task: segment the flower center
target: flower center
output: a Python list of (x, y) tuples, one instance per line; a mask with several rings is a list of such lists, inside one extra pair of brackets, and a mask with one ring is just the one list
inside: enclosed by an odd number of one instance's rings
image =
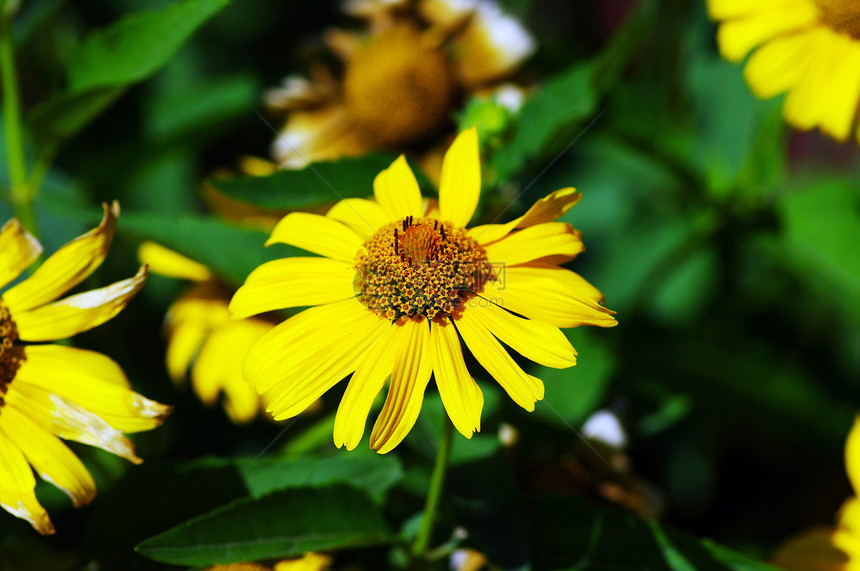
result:
[(415, 218), (411, 216), (382, 228), (365, 243), (365, 249), (357, 256), (354, 289), (360, 302), (384, 319), (393, 321), (403, 317), (423, 316), (429, 320), (454, 314), (468, 298), (482, 292), (486, 283), (497, 278), (483, 248), (473, 239), (467, 236), (465, 229), (454, 227), (451, 223), (429, 218)]
[(24, 358), (24, 352), (23, 347), (12, 345), (18, 338), (17, 328), (8, 308), (0, 296), (0, 410), (5, 403), (4, 398), (8, 390), (8, 386), (14, 378)]
[(835, 30), (846, 33), (856, 38), (860, 39), (860, 3), (856, 0), (814, 0), (821, 13), (823, 21)]
[(420, 31), (408, 25), (399, 25), (384, 31), (368, 39), (356, 49), (347, 63), (344, 80), (345, 99), (347, 112), (364, 134), (375, 143), (385, 146), (397, 146), (412, 143), (441, 129), (449, 119), (449, 112), (455, 93), (454, 79), (446, 59), (442, 52), (427, 45), (422, 39)]

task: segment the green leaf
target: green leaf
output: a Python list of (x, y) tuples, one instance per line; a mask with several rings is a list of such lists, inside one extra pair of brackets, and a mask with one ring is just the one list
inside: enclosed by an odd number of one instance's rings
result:
[(125, 85), (146, 79), (166, 64), (195, 31), (227, 5), (227, 0), (186, 0), (173, 3), (162, 9), (144, 11), (128, 15), (108, 27), (90, 34), (72, 52), (66, 65), (66, 71), (70, 91), (81, 91), (95, 87)]
[(264, 244), (268, 237), (263, 231), (230, 225), (215, 218), (189, 215), (174, 216), (168, 213), (124, 213), (118, 227), (121, 232), (139, 240), (152, 240), (179, 253), (203, 264), (225, 279), (236, 285), (241, 284), (249, 273), (259, 265), (277, 257), (284, 257), (298, 254), (300, 250), (280, 244), (265, 249)]
[(226, 466), (231, 466), (235, 468), (246, 487), (250, 496), (257, 498), (274, 491), (312, 485), (324, 485), (340, 482), (346, 482), (377, 497), (386, 491), (402, 477), (403, 472), (399, 459), (394, 456), (365, 456), (343, 453), (332, 457), (273, 458), (226, 460), (206, 460), (188, 465), (188, 469), (220, 469)]
[(510, 142), (492, 158), (498, 180), (504, 181), (525, 169), (529, 162), (541, 159), (549, 152), (562, 148), (577, 136), (576, 132), (583, 120), (593, 114), (597, 104), (597, 94), (592, 84), (593, 66), (589, 63), (575, 65), (550, 80), (534, 95), (527, 100), (520, 111)]
[(583, 328), (563, 330), (578, 352), (577, 366), (567, 369), (557, 369), (541, 366), (531, 369), (531, 374), (543, 380), (546, 387), (544, 399), (536, 403), (534, 417), (563, 428), (569, 425), (578, 425), (599, 406), (605, 395), (608, 384), (614, 371), (615, 365), (612, 353), (601, 340), (601, 336), (610, 333), (606, 331), (590, 331)]
[[(301, 169), (282, 170), (268, 176), (212, 179), (210, 183), (232, 198), (267, 209), (302, 209), (321, 204), (334, 202), (344, 198), (368, 197), (373, 195), (373, 181), (378, 174), (392, 163), (394, 157), (383, 154), (370, 154), (358, 157), (347, 157), (332, 161), (315, 162)], [(413, 166), (419, 185), (424, 189), (432, 188), (432, 184)]]
[(685, 571), (773, 571), (772, 567), (705, 539), (700, 539), (614, 509), (590, 504), (578, 497), (544, 496), (531, 500), (533, 569), (537, 570), (552, 569), (643, 569)]
[(780, 204), (780, 213), (783, 226), (783, 242), (801, 276), (816, 287), (856, 319), (860, 320), (860, 259), (857, 252), (857, 246), (860, 242), (860, 195), (856, 183), (840, 181), (817, 181), (812, 188), (785, 197)]
[(143, 542), (136, 547), (137, 552), (154, 560), (180, 565), (204, 565), (296, 556), (309, 551), (326, 551), (383, 544), (392, 541), (390, 531), (381, 514), (366, 492), (344, 485), (317, 488), (311, 487), (285, 490), (257, 498), (239, 500), (196, 518)]
[(150, 10), (128, 15), (112, 25), (91, 34), (70, 53), (66, 68), (68, 84), (67, 90), (36, 106), (29, 116), (30, 125), (37, 134), (46, 139), (60, 139), (72, 136), (86, 125), (121, 95), (126, 87), (149, 77), (166, 64), (197, 29), (226, 6), (228, 0), (183, 0), (162, 9)]

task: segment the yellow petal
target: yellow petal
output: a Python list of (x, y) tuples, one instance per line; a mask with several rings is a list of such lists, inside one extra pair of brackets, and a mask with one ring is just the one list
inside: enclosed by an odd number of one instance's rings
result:
[[(849, 531), (855, 536), (860, 537), (860, 500), (855, 496), (846, 500), (840, 508), (837, 518), (838, 524), (840, 529)], [(860, 552), (860, 543), (856, 547)]]
[(359, 198), (348, 198), (338, 202), (327, 212), (326, 216), (339, 221), (348, 226), (364, 239), (369, 238), (381, 227), (391, 222), (379, 204), (370, 200)]
[(2, 428), (9, 440), (23, 452), (27, 460), (39, 474), (41, 478), (64, 491), (71, 499), (76, 508), (90, 503), (96, 495), (96, 484), (83, 464), (72, 451), (56, 437), (14, 407), (4, 407)]
[(510, 265), (521, 264), (548, 257), (561, 257), (565, 259), (571, 259), (584, 250), (579, 231), (574, 230), (568, 223), (552, 222), (529, 227), (507, 236), (501, 240), (485, 247), (489, 262)]
[(323, 554), (311, 553), (307, 553), (300, 559), (286, 560), (275, 563), (273, 571), (324, 571), (328, 569), (331, 562), (331, 557)]
[(476, 312), (467, 311), (462, 312), (461, 318), (456, 323), (457, 328), (471, 352), (479, 362), (517, 404), (529, 411), (533, 411), (535, 402), (543, 398), (544, 391), (542, 381), (526, 373), (519, 367), (486, 327), (480, 320)]
[(798, 33), (773, 39), (757, 50), (750, 58), (744, 70), (745, 79), (756, 96), (760, 98), (768, 98), (780, 94), (795, 85), (808, 69), (809, 56), (811, 52), (811, 42), (815, 42), (815, 34), (807, 33)]
[(185, 378), (189, 365), (203, 343), (210, 330), (210, 326), (195, 322), (179, 322), (170, 328), (166, 358), (166, 366), (170, 377), (175, 383), (179, 383)]
[(860, 495), (860, 414), (855, 419), (846, 441), (845, 450), (845, 463), (848, 476), (856, 495)]
[(0, 289), (17, 277), (41, 255), (42, 248), (38, 241), (26, 231), (17, 219), (10, 219), (0, 230)]
[(150, 270), (154, 273), (179, 279), (185, 279), (193, 281), (206, 281), (213, 278), (212, 272), (205, 266), (159, 244), (147, 240), (141, 244), (138, 250), (138, 257), (142, 264), (148, 265)]
[(450, 221), (454, 226), (465, 227), (474, 214), (479, 198), (481, 190), (481, 168), (479, 154), (477, 127), (472, 127), (459, 134), (448, 150), (443, 160), (439, 190), (439, 199), (440, 219), (444, 221)]
[(199, 398), (208, 405), (214, 404), (220, 394), (224, 393), (224, 407), (231, 419), (236, 423), (250, 422), (257, 414), (260, 407), (260, 397), (244, 379), (242, 375), (242, 367), (245, 356), (252, 346), (273, 327), (270, 323), (257, 319), (247, 319), (227, 322), (215, 328), (201, 349), (192, 370), (192, 385)]
[(56, 345), (35, 345), (26, 347), (27, 359), (16, 375), (15, 384), (25, 384), (38, 387), (78, 405), (101, 418), (113, 428), (126, 432), (134, 432), (151, 429), (161, 424), (172, 408), (147, 399), (132, 391), (120, 367), (108, 357), (96, 352)]
[(147, 274), (146, 266), (143, 266), (133, 278), (118, 282), (106, 287), (71, 296), (56, 302), (29, 310), (15, 313), (14, 318), (21, 339), (27, 341), (46, 341), (66, 338), (95, 327), (111, 319), (123, 309), (127, 304), (143, 287)]
[(550, 279), (560, 282), (569, 290), (570, 295), (578, 299), (590, 300), (596, 303), (602, 303), (605, 297), (599, 290), (578, 274), (554, 264), (549, 264), (538, 262), (529, 263), (515, 266), (506, 267), (502, 275), (504, 282), (494, 284), (501, 290), (507, 283), (520, 284), (536, 278)]
[(355, 317), (341, 316), (342, 329), (336, 334), (324, 339), (319, 339), (310, 347), (303, 351), (295, 345), (286, 349), (292, 353), (289, 359), (283, 359), (273, 374), (283, 380), (266, 394), (268, 401), (267, 410), (271, 412), (276, 421), (290, 418), (302, 412), (327, 391), (355, 370), (359, 359), (367, 349), (381, 338), (390, 324), (364, 308), (356, 302), (352, 302), (350, 311)]
[(707, 4), (709, 12), (712, 18), (717, 20), (730, 19), (751, 15), (776, 11), (789, 10), (795, 8), (800, 4), (810, 2), (808, 0), (708, 0)]
[(363, 246), (363, 241), (353, 230), (332, 218), (303, 212), (295, 212), (287, 215), (277, 224), (266, 244), (267, 246), (273, 243), (284, 243), (295, 246), (319, 255), (347, 262), (353, 262), (359, 250)]
[(352, 284), (355, 274), (354, 264), (348, 264), (338, 260), (327, 258), (293, 257), (270, 261), (259, 266), (250, 274), (231, 300), (229, 308), (233, 318), (241, 318), (269, 311), (285, 308), (326, 304), (355, 297)]
[(372, 344), (358, 362), (356, 369), (350, 380), (339, 405), (336, 416), (333, 434), (334, 443), (339, 448), (344, 445), (350, 450), (354, 449), (362, 439), (365, 430), (367, 417), (376, 398), (391, 374), (394, 361), (394, 353), (391, 349), (392, 343), (396, 342), (396, 335), (401, 328), (393, 324), (385, 328), (377, 341)]
[(382, 454), (389, 452), (401, 442), (415, 424), (421, 408), (424, 393), (432, 372), (432, 362), (430, 356), (430, 325), (425, 321), (407, 321), (400, 326), (395, 354), (393, 369), (387, 398), (371, 432), (370, 447)]
[(582, 194), (577, 192), (575, 188), (569, 187), (552, 192), (538, 201), (522, 216), (506, 224), (489, 224), (475, 227), (467, 231), (468, 235), (483, 245), (494, 242), (504, 237), (515, 228), (525, 228), (536, 225), (557, 220), (582, 199)]
[(828, 104), (820, 119), (820, 127), (822, 132), (840, 141), (847, 140), (852, 131), (860, 97), (860, 41), (843, 34), (832, 34), (835, 36), (825, 80), (818, 87), (823, 93), (821, 97), (826, 99)]
[(21, 312), (54, 300), (89, 276), (101, 264), (108, 252), (115, 230), (119, 209), (118, 203), (114, 202), (111, 208), (104, 204), (104, 216), (101, 223), (98, 227), (66, 244), (46, 260), (30, 277), (8, 290), (3, 296), (5, 301), (13, 313)]
[(477, 313), (476, 319), (480, 320), (498, 339), (531, 361), (553, 368), (567, 368), (576, 365), (576, 352), (559, 328), (545, 322), (526, 319), (513, 315), (493, 303), (474, 303), (470, 299), (464, 311)]
[(480, 389), (466, 368), (459, 339), (455, 327), (450, 322), (444, 325), (433, 324), (430, 334), (430, 346), (433, 364), (435, 381), (447, 414), (458, 431), (467, 438), (471, 438), (474, 432), (480, 431), (481, 412), (484, 400)]
[(54, 533), (54, 528), (45, 511), (39, 503), (34, 493), (35, 483), (35, 478), (30, 467), (21, 451), (10, 441), (4, 429), (4, 423), (0, 417), (0, 474), (4, 474), (0, 481), (0, 506), (13, 515), (29, 522), (36, 530), (45, 535)]
[(816, 23), (820, 17), (815, 2), (805, 1), (789, 5), (786, 9), (757, 12), (742, 18), (723, 22), (719, 28), (717, 38), (721, 53), (727, 59), (731, 61), (740, 61), (755, 47), (773, 38), (786, 34), (799, 31)]
[(547, 278), (536, 278), (522, 281), (508, 275), (504, 288), (497, 288), (495, 284), (490, 283), (486, 284), (482, 297), (507, 309), (530, 319), (541, 321), (563, 328), (585, 325), (594, 325), (602, 327), (611, 327), (617, 325), (614, 313), (586, 296), (581, 295), (561, 281)]
[(374, 195), (388, 218), (389, 223), (409, 216), (421, 217), (423, 213), (423, 203), (418, 184), (404, 156), (400, 155), (389, 167), (378, 174), (374, 181)]
[(26, 367), (26, 362), (19, 371), (15, 386), (11, 387), (6, 397), (6, 408), (15, 408), (24, 413), (49, 432), (65, 440), (71, 440), (98, 447), (138, 464), (143, 461), (135, 455), (133, 444), (121, 431), (112, 427), (100, 417), (77, 404), (42, 387), (20, 381), (21, 373)]

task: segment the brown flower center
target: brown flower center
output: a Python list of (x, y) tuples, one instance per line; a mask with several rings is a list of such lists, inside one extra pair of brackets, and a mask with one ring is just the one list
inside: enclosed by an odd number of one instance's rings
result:
[(832, 28), (840, 32), (846, 33), (855, 38), (860, 39), (860, 2), (857, 0), (814, 0), (821, 13), (823, 21)]
[(347, 62), (344, 80), (346, 107), (348, 114), (366, 136), (376, 144), (395, 147), (415, 142), (441, 129), (449, 119), (449, 113), (455, 93), (454, 79), (444, 54), (423, 41), (420, 31), (408, 25), (398, 25), (371, 37), (358, 47)]
[(17, 328), (8, 308), (0, 296), (0, 410), (5, 403), (4, 399), (9, 385), (14, 378), (24, 359), (24, 348), (13, 344), (18, 338)]
[(430, 320), (455, 313), (467, 299), (482, 292), (486, 283), (497, 279), (493, 267), (487, 260), (486, 252), (475, 240), (466, 235), (466, 230), (431, 218), (415, 218), (411, 216), (382, 228), (365, 243), (365, 249), (357, 256), (354, 289), (360, 302), (386, 320), (422, 316)]

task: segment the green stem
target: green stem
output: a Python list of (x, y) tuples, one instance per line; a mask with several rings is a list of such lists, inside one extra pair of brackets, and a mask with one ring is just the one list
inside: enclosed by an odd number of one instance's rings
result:
[(442, 435), (437, 452), (426, 503), (422, 518), (420, 530), (412, 547), (412, 554), (417, 557), (423, 557), (429, 545), (444, 484), (447, 469), (449, 462), (453, 437), (453, 427), (450, 421), (445, 416)]
[(33, 197), (32, 186), (28, 183), (21, 123), (21, 118), (14, 50), (11, 28), (11, 15), (3, 11), (0, 15), (0, 76), (2, 78), (3, 114), (5, 130), (7, 157), (9, 167), (11, 199), (18, 217), (24, 226), (34, 232), (35, 220), (32, 203)]

